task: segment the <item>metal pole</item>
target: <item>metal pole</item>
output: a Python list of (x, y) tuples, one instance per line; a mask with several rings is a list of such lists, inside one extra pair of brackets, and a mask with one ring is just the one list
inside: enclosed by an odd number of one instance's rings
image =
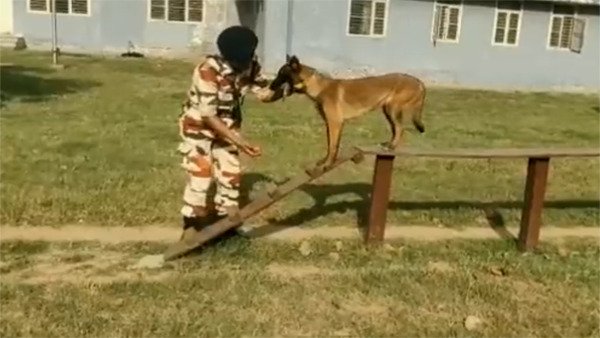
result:
[(57, 39), (57, 21), (56, 4), (56, 0), (51, 0), (52, 25), (52, 47), (53, 65), (57, 66), (58, 62)]

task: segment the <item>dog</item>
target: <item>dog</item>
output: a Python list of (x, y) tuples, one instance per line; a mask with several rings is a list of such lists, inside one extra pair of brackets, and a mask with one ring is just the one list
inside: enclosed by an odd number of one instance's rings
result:
[(337, 158), (342, 130), (345, 121), (358, 117), (376, 109), (381, 108), (391, 128), (392, 136), (389, 142), (381, 143), (387, 149), (395, 149), (402, 143), (404, 130), (402, 124), (404, 118), (410, 117), (416, 129), (421, 133), (426, 132), (422, 119), (422, 112), (425, 100), (426, 90), (424, 83), (417, 78), (406, 74), (393, 73), (377, 76), (371, 76), (353, 79), (338, 79), (324, 75), (312, 67), (302, 64), (296, 56), (286, 55), (286, 62), (279, 70), (269, 86), (271, 92), (288, 86), (285, 91), (287, 96), (298, 93), (308, 96), (315, 104), (318, 111), (326, 124), (327, 136), (327, 153), (325, 157), (317, 162), (317, 166), (323, 168), (331, 166)]

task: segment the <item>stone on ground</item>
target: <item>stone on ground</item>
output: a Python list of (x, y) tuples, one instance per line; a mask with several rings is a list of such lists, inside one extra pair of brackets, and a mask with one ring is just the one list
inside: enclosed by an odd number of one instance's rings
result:
[(157, 255), (148, 255), (141, 258), (136, 264), (132, 266), (132, 268), (137, 269), (150, 269), (161, 268), (164, 264), (165, 260), (164, 259), (164, 255), (161, 254)]

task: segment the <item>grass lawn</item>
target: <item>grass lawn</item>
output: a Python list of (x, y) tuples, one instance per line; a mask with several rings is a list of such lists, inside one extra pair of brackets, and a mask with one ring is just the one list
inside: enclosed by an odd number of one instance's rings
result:
[[(58, 225), (72, 223), (111, 225), (179, 224), (179, 211), (185, 173), (179, 166), (177, 121), (179, 106), (189, 85), (192, 64), (178, 61), (63, 56), (66, 70), (54, 71), (48, 67), (50, 60), (47, 54), (2, 50), (2, 61), (16, 67), (2, 67), (1, 160), (1, 224)], [(599, 145), (599, 126), (598, 97), (590, 95), (528, 93), (499, 93), (479, 91), (430, 89), (424, 115), (427, 132), (421, 136), (411, 128), (407, 136), (408, 145), (426, 148), (457, 147), (595, 147)], [(516, 225), (519, 219), (526, 167), (525, 161), (447, 160), (407, 159), (397, 161), (388, 220), (392, 224), (463, 226), (487, 226), (482, 209), (498, 209), (507, 225)], [(277, 181), (301, 173), (302, 167), (324, 156), (325, 132), (320, 118), (306, 98), (294, 97), (285, 101), (266, 105), (247, 99), (244, 127), (247, 137), (262, 146), (264, 155), (256, 160), (245, 159), (247, 174), (244, 180), (245, 195), (251, 195), (269, 180)], [(370, 158), (360, 165), (349, 164), (286, 198), (254, 219), (260, 222), (309, 226), (343, 225), (355, 226), (366, 210), (373, 164)], [(544, 220), (547, 225), (598, 225), (599, 164), (597, 159), (552, 160)], [(390, 132), (381, 113), (375, 113), (348, 124), (343, 137), (344, 146), (371, 145), (387, 140)]]
[[(559, 244), (544, 243), (538, 255), (518, 255), (509, 241), (460, 241), (429, 243), (392, 242), (390, 247), (367, 251), (359, 242), (316, 240), (309, 242), (310, 250), (301, 252), (298, 245), (287, 242), (263, 242), (235, 239), (210, 247), (199, 257), (184, 258), (157, 270), (128, 270), (127, 266), (146, 253), (153, 254), (165, 248), (157, 244), (105, 245), (90, 243), (4, 242), (0, 249), (2, 259), (0, 337), (172, 337), (195, 336), (208, 337), (273, 336), (430, 337), (595, 337), (600, 336), (598, 296), (600, 290), (599, 247), (597, 242), (582, 240)], [(466, 330), (465, 320), (469, 315), (479, 318), (483, 324), (471, 331)]]
[[(273, 336), (358, 336), (599, 337), (600, 245), (590, 238), (542, 242), (539, 254), (517, 254), (512, 240), (394, 241), (380, 248), (367, 249), (356, 240), (312, 240), (301, 243), (234, 237), (207, 247), (200, 256), (185, 257), (155, 270), (129, 270), (140, 257), (165, 251), (166, 245), (147, 241), (134, 243), (2, 241), (0, 248), (0, 336), (86, 337)], [(53, 72), (48, 66), (50, 55), (2, 50), (2, 62), (15, 64), (2, 70), (0, 221), (2, 225), (59, 225), (80, 223), (84, 226), (167, 224), (177, 228), (184, 173), (179, 167), (177, 117), (193, 64), (176, 61), (63, 56), (67, 69)], [(407, 143), (424, 148), (469, 147), (598, 147), (600, 138), (598, 98), (592, 95), (501, 93), (478, 91), (430, 89), (424, 119), (427, 131), (423, 136), (409, 130)], [(518, 225), (526, 168), (524, 161), (466, 161), (405, 159), (397, 161), (388, 220), (391, 225), (488, 226), (484, 211), (497, 210), (506, 226)], [(278, 181), (297, 174), (324, 154), (325, 136), (321, 120), (306, 98), (295, 97), (268, 105), (248, 99), (244, 124), (247, 137), (262, 146), (264, 155), (256, 160), (245, 159), (244, 196), (252, 196), (268, 181)], [(255, 217), (256, 222), (308, 226), (353, 226), (365, 216), (373, 166), (370, 159), (359, 165), (349, 164), (297, 192)], [(544, 219), (546, 226), (598, 226), (599, 159), (552, 160)], [(349, 123), (342, 138), (345, 146), (376, 144), (390, 137), (384, 118), (378, 113)], [(468, 331), (464, 320), (471, 315), (482, 321), (478, 327)]]

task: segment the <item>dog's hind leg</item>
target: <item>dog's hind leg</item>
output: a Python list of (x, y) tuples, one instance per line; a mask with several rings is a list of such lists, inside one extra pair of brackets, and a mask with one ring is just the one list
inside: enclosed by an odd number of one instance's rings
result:
[(401, 142), (404, 130), (401, 123), (402, 119), (402, 111), (399, 110), (390, 105), (383, 105), (383, 112), (391, 128), (392, 136), (389, 142), (384, 142), (382, 145), (387, 148), (392, 149), (396, 149)]
[(422, 115), (423, 105), (421, 101), (419, 104), (413, 105), (408, 108), (405, 109), (406, 113), (410, 114), (414, 127), (420, 132), (418, 133), (424, 133), (425, 131), (425, 127), (422, 121)]
[(423, 110), (425, 102), (425, 98), (426, 94), (424, 86), (422, 85), (420, 95), (416, 96), (412, 101), (403, 108), (403, 111), (410, 114), (413, 124), (417, 130), (421, 133), (425, 133), (425, 127), (422, 121)]

